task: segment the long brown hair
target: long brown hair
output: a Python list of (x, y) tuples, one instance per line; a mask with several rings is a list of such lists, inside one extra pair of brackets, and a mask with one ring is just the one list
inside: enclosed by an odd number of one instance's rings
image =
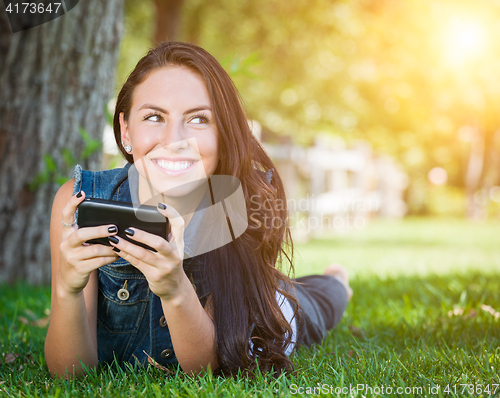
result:
[(250, 130), (239, 93), (228, 75), (216, 59), (203, 49), (192, 44), (175, 42), (166, 42), (151, 50), (137, 64), (118, 95), (113, 125), (116, 142), (126, 160), (133, 164), (133, 157), (125, 151), (121, 144), (119, 114), (124, 111), (124, 119), (128, 120), (135, 87), (143, 82), (152, 71), (173, 65), (187, 67), (203, 79), (207, 87), (215, 120), (219, 133), (219, 163), (214, 174), (235, 176), (240, 180), (245, 197), (249, 224), (248, 229), (239, 237), (229, 244), (199, 256), (203, 264), (203, 274), (213, 306), (217, 357), (219, 364), (219, 372), (226, 374), (236, 374), (239, 369), (252, 371), (258, 367), (262, 371), (278, 371), (294, 369), (285, 352), (286, 345), (291, 343), (292, 331), (277, 302), (275, 292), (280, 292), (297, 307), (297, 301), (287, 290), (287, 286), (291, 286), (290, 278), (280, 271), (287, 262), (288, 276), (293, 270), (293, 247), (288, 222), (285, 191), (278, 173), (274, 171), (270, 185), (266, 180), (265, 172), (274, 168), (274, 164)]

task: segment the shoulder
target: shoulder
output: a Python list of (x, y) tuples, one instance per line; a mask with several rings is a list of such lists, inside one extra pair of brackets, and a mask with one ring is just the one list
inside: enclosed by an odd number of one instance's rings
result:
[(128, 175), (131, 164), (127, 163), (124, 167), (100, 171), (94, 171), (84, 170), (81, 166), (77, 164), (74, 169), (73, 178), (73, 195), (82, 190), (85, 192), (88, 197), (98, 197), (107, 198), (113, 190), (125, 180), (128, 178)]
[(75, 180), (76, 179), (72, 178), (60, 187), (57, 192), (54, 198), (53, 205), (53, 210), (58, 208), (61, 209), (63, 208), (73, 195)]
[(58, 237), (56, 240), (60, 238), (61, 234), (61, 223), (63, 210), (70, 200), (72, 196), (74, 181), (74, 179), (71, 179), (61, 186), (58, 190), (55, 196), (52, 204), (51, 213), (50, 232), (51, 238), (51, 246), (52, 246), (54, 237)]
[(111, 169), (107, 170), (95, 171), (85, 170), (78, 164), (75, 166), (72, 178), (74, 181), (75, 186), (82, 181), (83, 178), (87, 176), (96, 177), (100, 177), (113, 178), (119, 175), (123, 175), (128, 173), (129, 169), (132, 164), (128, 162), (124, 167)]

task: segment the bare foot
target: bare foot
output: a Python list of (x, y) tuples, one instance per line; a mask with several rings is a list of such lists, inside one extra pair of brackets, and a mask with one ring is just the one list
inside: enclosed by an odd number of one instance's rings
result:
[(353, 292), (349, 284), (349, 279), (347, 271), (342, 265), (333, 263), (329, 265), (324, 272), (325, 275), (331, 275), (337, 279), (343, 284), (347, 291), (348, 301), (352, 298)]

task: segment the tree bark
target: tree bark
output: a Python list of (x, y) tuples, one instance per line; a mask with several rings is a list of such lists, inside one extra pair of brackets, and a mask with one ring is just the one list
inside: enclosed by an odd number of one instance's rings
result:
[(164, 41), (173, 41), (178, 39), (180, 29), (183, 0), (156, 0), (154, 1), (156, 8), (156, 15), (155, 42), (158, 44)]
[(34, 284), (47, 283), (50, 279), (50, 254), (49, 227), (52, 201), (59, 186), (55, 181), (46, 181), (34, 189), (30, 184), (35, 176), (46, 168), (45, 156), (50, 155), (55, 161), (59, 174), (66, 168), (67, 179), (71, 178), (71, 171), (62, 156), (65, 149), (71, 151), (82, 166), (88, 169), (98, 169), (101, 155), (100, 150), (85, 159), (81, 156), (85, 145), (79, 132), (80, 128), (86, 129), (92, 139), (101, 141), (105, 122), (104, 107), (112, 95), (115, 68), (122, 31), (123, 0), (81, 0), (78, 5), (65, 15), (38, 27), (12, 34), (1, 1), (0, 20), (0, 91), (2, 95), (0, 108), (0, 282), (12, 282), (20, 278)]

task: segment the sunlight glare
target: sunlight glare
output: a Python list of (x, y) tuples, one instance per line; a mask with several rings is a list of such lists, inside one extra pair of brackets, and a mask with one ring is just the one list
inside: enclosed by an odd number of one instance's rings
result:
[(486, 48), (486, 41), (487, 39), (485, 30), (482, 24), (477, 21), (471, 20), (467, 20), (456, 17), (454, 17), (449, 24), (446, 34), (446, 39), (445, 43), (449, 60), (453, 64), (461, 64), (466, 61), (482, 54)]

